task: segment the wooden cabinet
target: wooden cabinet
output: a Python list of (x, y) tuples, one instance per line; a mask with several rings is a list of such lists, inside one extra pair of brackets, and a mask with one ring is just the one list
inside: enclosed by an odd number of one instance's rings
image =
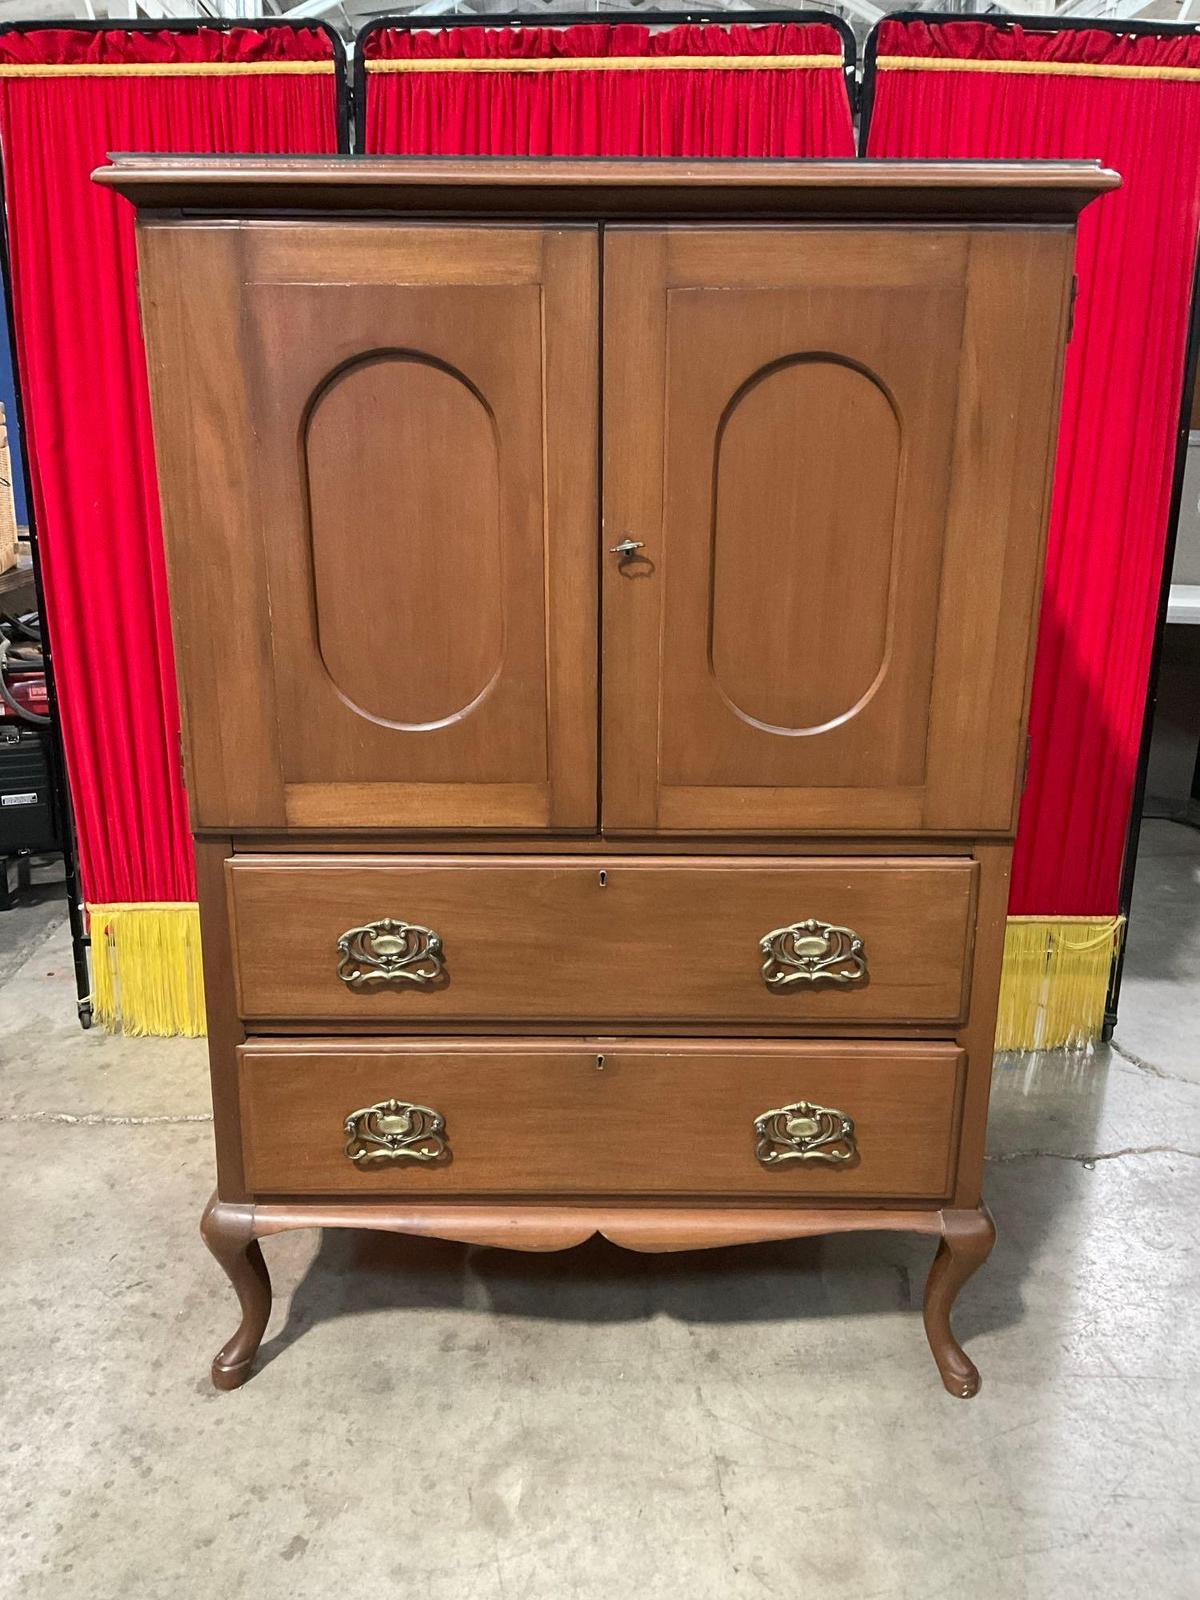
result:
[(980, 1193), (991, 1053), (1077, 211), (1116, 178), (1089, 164), (1010, 165), (281, 160), (125, 157), (97, 176), (139, 204), (139, 252), (204, 933), (219, 1178), (203, 1231), (238, 1292), (244, 1317), (212, 1369), (222, 1388), (248, 1377), (271, 1303), (259, 1237), (305, 1225), (379, 1227), (528, 1249), (560, 1248), (598, 1233), (637, 1249), (667, 1250), (867, 1228), (913, 1229), (940, 1241), (925, 1297), (929, 1342), (949, 1392), (974, 1394), (979, 1377), (949, 1330), (952, 1300), (995, 1236)]

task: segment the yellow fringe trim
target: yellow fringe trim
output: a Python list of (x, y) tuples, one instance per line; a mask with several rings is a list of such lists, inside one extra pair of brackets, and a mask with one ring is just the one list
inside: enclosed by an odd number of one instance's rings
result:
[(1119, 916), (1104, 918), (1056, 918), (1012, 917), (1008, 918), (996, 1040), (996, 1049), (1042, 1049), (1064, 1046), (1077, 1047), (1100, 1038), (1111, 966), (1120, 946), (1125, 919)]
[(363, 61), (367, 73), (437, 73), (454, 72), (477, 73), (520, 73), (606, 71), (771, 70), (844, 67), (843, 57), (835, 54), (810, 55), (682, 56), (543, 58), (373, 58)]
[(934, 58), (899, 56), (878, 56), (875, 63), (878, 71), (981, 72), (1018, 75), (1054, 75), (1102, 78), (1200, 81), (1200, 68), (1161, 66), (1141, 66), (1133, 64), (1099, 64), (1068, 62)]
[(219, 62), (176, 62), (98, 63), (63, 64), (59, 63), (0, 63), (0, 78), (135, 77), (186, 77), (333, 74), (337, 68), (334, 60), (295, 60)]
[(94, 1009), (97, 1017), (110, 1029), (134, 1036), (203, 1036), (206, 1028), (198, 906), (190, 901), (112, 904), (89, 904)]

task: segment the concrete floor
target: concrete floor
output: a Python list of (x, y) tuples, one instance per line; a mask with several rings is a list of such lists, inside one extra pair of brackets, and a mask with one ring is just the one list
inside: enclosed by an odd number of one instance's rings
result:
[(0, 915), (0, 1156), (7, 1176), (3, 1236), (0, 1594), (31, 1600), (326, 1600), (344, 1589), (436, 1600), (731, 1600), (760, 1596), (908, 1600), (967, 1594), (987, 1600), (1193, 1600), (1200, 1592), (1196, 1411), (1200, 1110), (1200, 835), (1166, 822), (1147, 827), (1117, 1046), (1088, 1057), (1011, 1057), (998, 1062), (988, 1187), (1001, 1241), (961, 1298), (957, 1327), (985, 1376), (980, 1398), (964, 1404), (944, 1395), (923, 1341), (918, 1305), (931, 1246), (897, 1236), (872, 1235), (654, 1259), (595, 1244), (543, 1259), (370, 1234), (290, 1235), (266, 1245), (278, 1297), (258, 1376), (232, 1396), (209, 1388), (208, 1361), (237, 1322), (232, 1294), (195, 1234), (212, 1179), (203, 1044), (124, 1040), (76, 1028), (67, 944), (56, 911)]

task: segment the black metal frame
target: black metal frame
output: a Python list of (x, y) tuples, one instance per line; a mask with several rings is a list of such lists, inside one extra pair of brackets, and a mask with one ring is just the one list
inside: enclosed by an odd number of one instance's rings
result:
[[(1177, 429), (1172, 483), (1155, 626), (1146, 689), (1140, 745), (1123, 861), (1118, 904), (1121, 916), (1130, 917), (1139, 850), (1141, 815), (1144, 803), (1168, 609), (1171, 578), (1178, 535), (1186, 467), (1192, 403), (1200, 360), (1200, 249), (1194, 261), (1188, 335)], [(1121, 938), (1110, 975), (1102, 1037), (1110, 1040), (1115, 1028), (1124, 967), (1126, 940)]]
[(370, 35), (386, 29), (404, 31), (443, 31), (450, 28), (512, 28), (533, 27), (555, 29), (581, 25), (635, 24), (657, 28), (688, 24), (733, 25), (762, 25), (774, 23), (823, 24), (834, 27), (842, 40), (845, 63), (843, 72), (853, 115), (857, 105), (857, 44), (851, 28), (840, 16), (815, 9), (796, 10), (715, 12), (686, 10), (672, 11), (647, 11), (621, 10), (581, 13), (507, 13), (481, 16), (431, 15), (386, 15), (370, 19), (354, 38), (353, 79), (353, 112), (354, 150), (362, 150), (365, 140), (366, 87), (367, 77), (363, 44)]
[[(61, 840), (80, 1025), (90, 1027), (93, 1018), (92, 987), (88, 956), (91, 940), (86, 929), (78, 853), (53, 659), (52, 630), (45, 598), (31, 467), (31, 440), (26, 418), (14, 308), (8, 217), (4, 186), (0, 180), (0, 275), (9, 340), (19, 451), (27, 492), (27, 528), (41, 630), (47, 694), (52, 721), (48, 743), (58, 831)], [(189, 19), (178, 22), (85, 20), (57, 22), (21, 21), (0, 24), (0, 35), (54, 31), (195, 33), (205, 29), (224, 32), (240, 27), (262, 32), (273, 28), (312, 29), (325, 33), (331, 40), (335, 72), (338, 147), (344, 153), (349, 151), (350, 109), (344, 44), (336, 30), (321, 22), (300, 22), (283, 19), (223, 19)]]
[[(1177, 539), (1186, 460), (1191, 407), (1200, 356), (1200, 250), (1195, 256), (1171, 494), (1166, 526), (1156, 622), (1148, 672), (1139, 755), (1124, 849), (1118, 899), (1119, 914), (1129, 919), (1136, 871), (1141, 813), (1144, 799), (1169, 597), (1171, 571)], [(866, 42), (860, 100), (859, 155), (865, 155), (874, 101), (879, 32), (885, 22), (978, 22), (1005, 31), (1018, 27), (1030, 33), (1093, 30), (1111, 34), (1168, 37), (1200, 34), (1200, 24), (1117, 20), (1077, 17), (1057, 19), (1049, 15), (1031, 17), (901, 11), (889, 15), (874, 26)], [(1115, 1028), (1124, 963), (1125, 940), (1121, 939), (1110, 973), (1102, 1037), (1110, 1039)]]

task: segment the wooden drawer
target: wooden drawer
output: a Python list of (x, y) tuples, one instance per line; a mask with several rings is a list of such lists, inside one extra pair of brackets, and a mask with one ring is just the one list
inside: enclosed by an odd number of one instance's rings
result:
[[(240, 1091), (247, 1182), (258, 1194), (555, 1195), (640, 1194), (906, 1198), (937, 1199), (950, 1194), (964, 1053), (949, 1043), (626, 1042), (618, 1044), (529, 1040), (359, 1041), (262, 1041), (240, 1047)], [(370, 1138), (390, 1129), (411, 1153), (393, 1154)], [(355, 1114), (398, 1101), (391, 1123)], [(824, 1133), (829, 1141), (801, 1156), (804, 1142)], [(853, 1121), (851, 1138), (841, 1137), (841, 1114)], [(365, 1136), (349, 1137), (347, 1119)], [(438, 1159), (417, 1159), (413, 1147)], [(818, 1109), (797, 1112), (800, 1101)]]
[[(742, 1025), (956, 1023), (965, 1012), (976, 868), (969, 858), (820, 859), (597, 857), (278, 857), (243, 855), (227, 863), (239, 1009), (251, 1023), (321, 1020), (434, 1028), (470, 1022), (535, 1020), (547, 1024), (666, 1022)], [(833, 930), (785, 932), (811, 919)]]

